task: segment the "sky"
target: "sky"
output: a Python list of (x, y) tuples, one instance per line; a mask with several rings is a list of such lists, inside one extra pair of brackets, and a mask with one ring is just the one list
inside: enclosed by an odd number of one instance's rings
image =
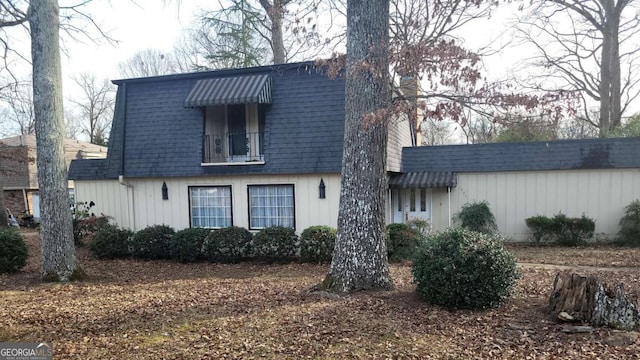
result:
[(183, 29), (189, 27), (195, 11), (203, 6), (207, 6), (212, 1), (198, 0), (187, 0), (165, 4), (158, 0), (131, 1), (121, 0), (94, 0), (88, 9), (98, 24), (111, 37), (117, 41), (117, 45), (102, 41), (97, 44), (87, 40), (82, 42), (65, 44), (69, 55), (63, 61), (64, 73), (77, 72), (93, 72), (109, 79), (117, 79), (119, 75), (117, 69), (117, 65), (131, 57), (138, 51), (150, 48), (169, 51), (180, 36)]

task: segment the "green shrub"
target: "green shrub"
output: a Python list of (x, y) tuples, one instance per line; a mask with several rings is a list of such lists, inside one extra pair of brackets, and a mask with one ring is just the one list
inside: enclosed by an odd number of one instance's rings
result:
[(542, 215), (539, 215), (525, 219), (525, 222), (528, 228), (532, 231), (532, 235), (534, 242), (539, 244), (545, 242), (555, 241), (553, 234), (555, 230), (554, 223), (552, 219)]
[(193, 262), (205, 259), (204, 248), (204, 243), (207, 236), (211, 233), (211, 229), (199, 228), (187, 228), (177, 232), (171, 237), (169, 247), (170, 248), (171, 258), (184, 263), (189, 262)]
[(310, 226), (301, 233), (300, 240), (300, 255), (302, 261), (315, 263), (330, 262), (332, 258), (333, 254), (336, 237), (336, 229), (328, 226)]
[(617, 235), (616, 242), (622, 245), (636, 246), (640, 246), (640, 200), (635, 200), (625, 207), (625, 214), (620, 220), (619, 224), (620, 226), (620, 230)]
[(417, 292), (426, 302), (454, 309), (479, 309), (496, 307), (506, 298), (510, 295), (514, 284), (519, 275), (516, 268), (516, 258), (504, 249), (501, 238), (496, 235), (474, 232), (461, 228), (452, 228), (444, 232), (435, 234), (427, 238), (424, 244), (419, 247), (418, 253), (413, 262), (413, 276)]
[(254, 237), (254, 253), (256, 257), (263, 260), (276, 261), (285, 261), (289, 260), (296, 255), (298, 239), (294, 229), (280, 226), (273, 226), (260, 230)]
[(100, 229), (91, 240), (88, 245), (92, 256), (98, 259), (104, 259), (123, 258), (130, 255), (129, 248), (129, 242), (133, 234), (130, 230), (120, 229), (113, 225), (109, 225)]
[(420, 245), (421, 239), (420, 233), (414, 228), (406, 224), (396, 223), (398, 224), (390, 224), (386, 226), (387, 236), (387, 240), (386, 242), (389, 261), (399, 261), (411, 259), (415, 256), (416, 249)]
[(431, 230), (431, 225), (428, 220), (423, 219), (419, 218), (415, 218), (406, 222), (407, 225), (418, 232), (418, 233), (421, 237), (425, 237), (429, 235)]
[(25, 266), (28, 258), (28, 250), (21, 234), (13, 228), (0, 228), (0, 274), (9, 273), (15, 273)]
[(495, 233), (498, 229), (495, 218), (490, 209), (488, 202), (482, 201), (483, 202), (468, 203), (463, 206), (460, 212), (456, 215), (456, 219), (461, 227), (473, 231), (489, 234)]
[(245, 228), (234, 226), (215, 230), (208, 235), (205, 244), (205, 252), (210, 262), (236, 263), (245, 260), (250, 257), (251, 253), (253, 234)]
[(170, 239), (175, 233), (174, 229), (165, 225), (154, 225), (141, 230), (133, 235), (130, 242), (131, 254), (135, 257), (143, 259), (167, 259), (171, 257), (170, 246)]
[(555, 232), (557, 237), (557, 243), (566, 246), (577, 246), (585, 243), (589, 239), (593, 237), (595, 229), (595, 221), (587, 217), (583, 214), (580, 218), (569, 218), (562, 214), (557, 214), (553, 219)]
[(109, 225), (110, 217), (103, 215), (97, 216), (91, 212), (91, 208), (96, 204), (92, 201), (90, 202), (81, 202), (77, 203), (72, 214), (73, 218), (72, 222), (73, 226), (73, 230), (74, 242), (76, 246), (84, 246), (86, 241), (90, 241), (97, 232), (104, 227)]
[(93, 237), (101, 229), (110, 225), (109, 222), (110, 218), (106, 216), (102, 215), (100, 216), (91, 216), (87, 218), (83, 219), (73, 219), (73, 228), (74, 242), (76, 246), (84, 246), (87, 241), (90, 242)]
[(540, 215), (524, 219), (527, 225), (533, 234), (534, 241), (538, 243), (544, 242), (548, 242), (566, 246), (575, 246), (583, 244), (589, 239), (593, 237), (595, 229), (595, 221), (583, 215), (579, 218), (569, 218), (565, 215), (560, 213), (551, 218)]

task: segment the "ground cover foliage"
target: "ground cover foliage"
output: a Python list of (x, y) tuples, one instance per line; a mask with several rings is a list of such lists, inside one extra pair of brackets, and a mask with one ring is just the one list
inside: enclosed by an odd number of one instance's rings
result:
[(250, 262), (239, 264), (181, 264), (173, 261), (97, 260), (91, 258), (86, 248), (79, 249), (79, 258), (90, 279), (84, 282), (68, 284), (40, 284), (39, 279), (39, 250), (36, 232), (25, 234), (30, 256), (27, 266), (17, 274), (0, 276), (0, 341), (53, 341), (56, 359), (87, 358), (113, 359), (192, 358), (302, 358), (329, 359), (352, 358), (489, 359), (559, 358), (566, 359), (602, 358), (607, 359), (634, 358), (640, 351), (640, 341), (635, 333), (623, 333), (608, 329), (596, 329), (590, 333), (574, 334), (562, 332), (566, 325), (555, 324), (546, 317), (545, 309), (555, 273), (563, 265), (581, 266), (579, 273), (600, 275), (606, 282), (623, 281), (629, 289), (639, 289), (640, 250), (615, 247), (583, 248), (531, 248), (520, 246), (509, 247), (519, 259), (547, 265), (520, 265), (522, 276), (516, 283), (515, 295), (497, 309), (482, 311), (450, 311), (423, 303), (415, 293), (415, 287), (411, 280), (411, 267), (404, 263), (390, 266), (396, 289), (388, 292), (364, 292), (337, 298), (307, 293), (308, 288), (322, 280), (328, 265), (302, 264), (263, 264)]

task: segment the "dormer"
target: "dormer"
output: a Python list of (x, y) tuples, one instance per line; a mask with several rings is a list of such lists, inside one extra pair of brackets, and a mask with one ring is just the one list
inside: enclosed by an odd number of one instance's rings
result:
[(185, 101), (185, 107), (201, 108), (203, 113), (202, 160), (202, 166), (217, 165), (247, 165), (264, 164), (264, 143), (265, 113), (271, 102), (271, 75), (255, 75), (230, 77), (198, 80), (188, 95)]

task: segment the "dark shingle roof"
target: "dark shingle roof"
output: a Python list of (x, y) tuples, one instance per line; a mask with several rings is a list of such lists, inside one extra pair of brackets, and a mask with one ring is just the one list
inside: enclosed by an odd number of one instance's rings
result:
[(107, 163), (107, 159), (77, 159), (72, 161), (70, 165), (69, 172), (74, 174), (73, 180), (86, 180), (99, 179), (104, 177), (104, 175)]
[[(110, 138), (107, 165), (94, 163), (97, 168), (87, 172), (98, 175), (102, 169), (103, 175), (94, 178), (117, 178), (119, 174), (127, 177), (188, 176), (249, 174), (273, 174), (331, 172), (340, 172), (342, 157), (342, 144), (344, 128), (344, 79), (330, 79), (310, 62), (233, 70), (227, 70), (114, 81), (118, 86), (117, 100)], [(241, 166), (201, 166), (202, 154), (203, 116), (201, 108), (185, 108), (185, 100), (198, 80), (243, 75), (256, 75), (263, 74), (270, 75), (272, 83), (272, 104), (266, 106), (265, 133), (265, 164)], [(72, 179), (81, 179), (77, 167), (72, 167), (68, 176)], [(82, 164), (84, 171), (92, 164)]]
[(402, 160), (402, 172), (450, 171), (455, 172), (523, 171), (613, 168), (640, 168), (640, 138), (611, 138), (604, 139), (569, 140), (529, 142), (525, 143), (492, 143), (488, 144), (431, 146), (404, 148)]

